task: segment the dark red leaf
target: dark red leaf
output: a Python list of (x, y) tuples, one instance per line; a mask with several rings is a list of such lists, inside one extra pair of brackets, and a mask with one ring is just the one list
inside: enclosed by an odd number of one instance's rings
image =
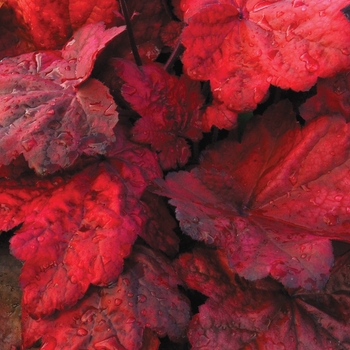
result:
[(176, 220), (171, 216), (164, 200), (160, 197), (147, 191), (145, 191), (141, 199), (148, 210), (147, 214), (148, 220), (143, 231), (140, 235), (147, 243), (150, 246), (154, 249), (163, 251), (169, 256), (174, 256), (178, 253), (179, 245), (179, 239), (173, 230), (178, 227)]
[(155, 64), (139, 67), (130, 61), (118, 59), (112, 61), (116, 72), (125, 82), (122, 88), (122, 95), (130, 104), (134, 110), (142, 116), (136, 123), (133, 129), (133, 139), (138, 142), (151, 144), (153, 150), (157, 151), (162, 169), (167, 169), (185, 165), (191, 153), (185, 138), (197, 141), (202, 137), (201, 115), (200, 108), (204, 101), (200, 93), (200, 85), (183, 76), (179, 79), (169, 74), (160, 66)]
[(40, 174), (52, 173), (62, 168), (70, 167), (81, 154), (92, 155), (98, 153), (105, 153), (107, 145), (114, 140), (113, 128), (118, 120), (118, 114), (112, 97), (105, 86), (95, 79), (88, 79), (97, 55), (110, 40), (121, 32), (124, 28), (113, 28), (105, 31), (103, 24), (92, 24), (80, 29), (62, 51), (33, 52), (16, 57), (2, 60), (0, 68), (0, 147), (2, 151), (0, 155), (0, 164), (7, 165), (22, 154), (28, 162), (30, 167)]
[(74, 307), (69, 310), (61, 312), (56, 316), (38, 321), (32, 320), (28, 315), (24, 314), (24, 346), (30, 346), (41, 337), (43, 341), (43, 346), (52, 349), (85, 349), (93, 347), (98, 350), (107, 349), (125, 349), (132, 350), (141, 349), (145, 328), (151, 329), (161, 337), (168, 335), (173, 341), (181, 341), (190, 317), (189, 301), (179, 293), (177, 286), (182, 284), (181, 280), (177, 277), (169, 261), (162, 256), (140, 246), (135, 246), (132, 254), (126, 262), (124, 271), (119, 277), (115, 284), (96, 292), (90, 293)]
[[(22, 177), (19, 181), (0, 180), (1, 225), (0, 230), (7, 230), (23, 223), (11, 241), (11, 252), (19, 259), (25, 261), (20, 280), (21, 286), (24, 290), (23, 299), (24, 306), (33, 317), (40, 317), (51, 314), (55, 309), (62, 309), (75, 304), (85, 293), (89, 284), (107, 285), (117, 278), (123, 267), (123, 259), (130, 254), (131, 247), (147, 219), (143, 207), (138, 200), (150, 181), (161, 175), (155, 156), (148, 150), (127, 141), (123, 131), (119, 128), (116, 137), (119, 141), (106, 154), (110, 157), (103, 161), (93, 163), (77, 174), (63, 178), (59, 176), (43, 180), (33, 177)], [(142, 163), (147, 159), (147, 164)]]
[(239, 111), (252, 111), (263, 99), (271, 83), (285, 89), (291, 88), (296, 91), (309, 89), (316, 81), (318, 77), (326, 77), (348, 68), (350, 61), (350, 52), (348, 42), (350, 34), (350, 24), (341, 11), (347, 4), (347, 0), (338, 0), (330, 2), (317, 2), (309, 0), (296, 0), (287, 2), (282, 0), (272, 1), (251, 0), (243, 1), (199, 0), (182, 0), (181, 8), (184, 12), (184, 18), (188, 26), (184, 29), (182, 37), (183, 43), (186, 48), (183, 58), (186, 73), (193, 79), (210, 81), (215, 100), (225, 103), (230, 110)]
[(199, 307), (199, 313), (194, 316), (189, 325), (188, 336), (193, 349), (250, 349), (334, 349), (341, 350), (350, 349), (349, 324), (350, 317), (348, 311), (350, 303), (348, 292), (350, 254), (337, 261), (329, 281), (323, 291), (311, 292), (301, 289), (296, 291), (283, 289), (279, 284), (270, 279), (253, 282), (249, 282), (235, 275), (229, 266), (224, 254), (206, 249), (197, 249), (192, 254), (188, 253), (181, 256), (179, 260), (179, 273), (190, 288), (197, 290), (209, 297), (205, 304)]
[(301, 116), (307, 121), (315, 117), (327, 114), (341, 114), (349, 123), (350, 119), (350, 71), (346, 71), (331, 78), (323, 79), (319, 79), (317, 83), (317, 94), (306, 101), (299, 109)]
[(6, 57), (19, 55), (36, 49), (30, 38), (23, 27), (19, 24), (15, 17), (15, 14), (12, 8), (8, 6), (7, 2), (1, 2), (0, 7), (0, 59)]
[(317, 288), (325, 285), (333, 260), (330, 239), (349, 241), (349, 221), (350, 201), (349, 160), (350, 146), (349, 127), (341, 117), (323, 117), (310, 122), (303, 130), (297, 125), (289, 103), (283, 102), (270, 108), (262, 118), (255, 119), (243, 137), (242, 143), (232, 140), (223, 141), (204, 154), (200, 166), (189, 172), (170, 173), (164, 182), (158, 181), (160, 188), (156, 191), (171, 198), (170, 203), (177, 207), (176, 214), (184, 231), (195, 239), (218, 246), (225, 250), (231, 265), (242, 276), (251, 280), (262, 278), (270, 274), (289, 287)]
[(61, 48), (74, 31), (86, 24), (95, 23), (103, 21), (108, 26), (114, 25), (116, 18), (114, 12), (119, 9), (117, 0), (65, 0), (61, 1), (55, 0), (7, 0), (17, 14), (18, 19), (26, 25), (37, 47), (45, 49), (56, 49)]

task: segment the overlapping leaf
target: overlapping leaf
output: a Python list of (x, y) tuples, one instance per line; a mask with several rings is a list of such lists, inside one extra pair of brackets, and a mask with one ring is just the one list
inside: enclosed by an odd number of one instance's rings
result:
[(297, 91), (309, 89), (316, 81), (318, 77), (325, 77), (347, 68), (350, 62), (348, 39), (350, 35), (350, 23), (342, 11), (349, 3), (344, 0), (337, 0), (329, 2), (305, 0), (282, 1), (242, 0), (238, 1), (228, 0), (182, 0), (181, 8), (184, 12), (184, 18), (188, 25), (183, 31), (182, 40), (186, 49), (183, 58), (186, 73), (193, 79), (210, 80), (214, 97), (217, 101), (222, 102), (232, 111), (252, 111), (264, 97), (270, 84), (286, 89), (290, 88)]
[(8, 0), (8, 2), (13, 8), (17, 15), (18, 19), (26, 25), (37, 47), (44, 49), (57, 49), (62, 47), (73, 33), (76, 30), (86, 24), (95, 23), (102, 21), (109, 26), (114, 25), (116, 16), (114, 12), (119, 9), (117, 1), (111, 0), (62, 0)]
[(350, 240), (349, 232), (350, 214), (350, 165), (349, 161), (350, 147), (349, 127), (341, 116), (323, 117), (315, 120), (302, 129), (296, 123), (289, 103), (283, 102), (270, 108), (263, 117), (253, 121), (254, 126), (244, 134), (242, 143), (232, 140), (224, 141), (205, 153), (199, 167), (195, 168), (190, 172), (169, 173), (164, 183), (160, 179), (157, 192), (171, 198), (170, 203), (176, 206), (176, 214), (184, 231), (195, 239), (218, 246), (225, 250), (231, 265), (240, 275), (252, 280), (262, 278), (270, 274), (289, 287), (302, 286), (306, 288), (322, 287), (326, 282), (333, 259), (330, 239)]
[(348, 121), (350, 121), (350, 72), (346, 71), (331, 78), (323, 79), (319, 79), (317, 83), (317, 94), (306, 101), (299, 109), (301, 116), (307, 121), (317, 116), (328, 114), (340, 114)]
[(200, 85), (196, 82), (192, 82), (183, 75), (180, 79), (169, 74), (161, 67), (155, 64), (138, 67), (132, 62), (121, 59), (112, 60), (116, 72), (125, 82), (122, 88), (122, 95), (129, 102), (133, 109), (143, 117), (136, 122), (133, 131), (133, 139), (138, 142), (151, 144), (152, 148), (159, 154), (160, 163), (163, 169), (175, 168), (177, 165), (182, 166), (186, 164), (191, 153), (185, 138), (197, 141), (201, 138), (201, 115), (200, 108), (204, 102), (200, 92)]
[(114, 139), (113, 128), (118, 120), (118, 114), (115, 110), (116, 106), (106, 87), (96, 79), (88, 79), (98, 54), (110, 40), (123, 31), (123, 28), (113, 28), (105, 30), (103, 24), (91, 24), (78, 31), (62, 51), (34, 52), (11, 58), (2, 59), (0, 69), (0, 146), (1, 150), (0, 159), (0, 165), (7, 165), (22, 154), (28, 162), (30, 167), (40, 174), (52, 173), (59, 169), (69, 167), (82, 154), (92, 155), (98, 153), (105, 153), (106, 148)]
[(173, 230), (177, 227), (177, 222), (170, 213), (163, 198), (151, 193), (146, 190), (141, 198), (143, 203), (148, 209), (148, 220), (143, 231), (140, 235), (147, 243), (151, 247), (156, 250), (160, 250), (164, 252), (169, 256), (174, 256), (178, 253), (179, 247), (179, 239)]
[(89, 348), (100, 349), (121, 349), (134, 350), (142, 348), (145, 329), (150, 329), (161, 337), (168, 335), (170, 339), (181, 341), (190, 317), (189, 301), (179, 293), (178, 286), (183, 283), (176, 275), (169, 261), (163, 257), (142, 246), (135, 246), (132, 254), (126, 262), (125, 269), (114, 285), (90, 293), (72, 309), (60, 312), (59, 315), (45, 320), (36, 321), (24, 316), (24, 345), (29, 347), (41, 337), (43, 341), (43, 346), (52, 349), (85, 349)]
[(23, 305), (34, 318), (50, 314), (55, 310), (74, 305), (78, 299), (82, 297), (90, 284), (106, 285), (114, 281), (122, 270), (124, 258), (129, 255), (132, 245), (147, 219), (145, 209), (138, 201), (149, 181), (161, 175), (156, 158), (150, 151), (128, 141), (119, 128), (116, 136), (119, 141), (109, 149), (107, 160), (90, 164), (80, 172), (70, 176), (49, 178), (44, 180), (33, 177), (21, 177), (18, 181), (2, 180), (0, 184), (1, 221), (0, 230), (8, 230), (23, 222), (21, 227), (11, 241), (11, 252), (19, 259), (25, 261), (20, 280), (23, 291)]
[(222, 253), (206, 249), (198, 249), (191, 253), (183, 254), (179, 260), (179, 273), (190, 288), (197, 290), (209, 297), (205, 304), (199, 307), (199, 313), (192, 318), (189, 326), (188, 335), (193, 349), (300, 349), (334, 349), (341, 350), (350, 349), (349, 324), (350, 317), (348, 312), (350, 304), (349, 295), (349, 254), (337, 260), (329, 281), (323, 290), (315, 292), (309, 292), (303, 289), (287, 291), (272, 279), (268, 279), (255, 282), (249, 282), (239, 277), (229, 268), (226, 257)]

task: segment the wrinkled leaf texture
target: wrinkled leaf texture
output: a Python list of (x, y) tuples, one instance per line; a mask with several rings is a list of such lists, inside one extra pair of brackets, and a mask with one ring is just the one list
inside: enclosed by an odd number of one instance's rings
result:
[(349, 126), (341, 116), (326, 116), (316, 119), (303, 128), (297, 124), (290, 102), (283, 101), (268, 108), (263, 116), (253, 120), (240, 143), (234, 139), (224, 140), (205, 152), (199, 166), (188, 172), (169, 173), (165, 181), (158, 180), (157, 193), (170, 197), (170, 203), (176, 207), (176, 215), (184, 232), (193, 238), (221, 248), (226, 252), (231, 266), (242, 276), (252, 281), (271, 275), (288, 287), (321, 288), (326, 283), (333, 260), (330, 238), (349, 241), (350, 183), (350, 165), (349, 161), (350, 143)]
[(186, 164), (191, 154), (190, 148), (186, 140), (198, 141), (202, 138), (201, 113), (200, 108), (203, 104), (203, 98), (200, 93), (200, 87), (199, 83), (191, 81), (185, 75), (180, 78), (169, 74), (159, 65), (151, 64), (140, 67), (129, 61), (122, 59), (114, 59), (113, 64), (117, 75), (121, 77), (125, 83), (122, 87), (122, 95), (135, 111), (140, 114), (141, 118), (137, 120), (132, 131), (134, 140), (141, 143), (149, 143), (159, 156), (160, 163), (163, 169), (175, 168)]
[[(183, 57), (185, 72), (193, 79), (210, 81), (216, 104), (224, 103), (229, 110), (238, 111), (252, 111), (265, 97), (270, 84), (286, 89), (292, 89), (296, 91), (307, 90), (316, 83), (317, 77), (327, 77), (347, 68), (350, 62), (350, 52), (348, 42), (350, 35), (350, 23), (341, 10), (349, 4), (344, 0), (335, 0), (330, 2), (307, 0), (278, 1), (244, 0), (181, 0), (181, 8), (184, 12), (184, 19), (187, 24), (182, 35), (182, 42), (187, 49)], [(221, 120), (214, 124), (220, 126)]]
[(102, 23), (88, 25), (80, 29), (61, 51), (45, 51), (28, 53), (16, 57), (3, 59), (0, 66), (0, 146), (1, 150), (0, 159), (0, 165), (7, 165), (22, 154), (30, 166), (39, 174), (45, 174), (52, 173), (60, 169), (69, 167), (81, 154), (92, 155), (99, 153), (105, 153), (107, 145), (115, 140), (113, 129), (118, 120), (118, 115), (114, 101), (107, 88), (100, 82), (95, 79), (88, 78), (92, 71), (94, 63), (98, 54), (110, 40), (123, 31), (125, 27), (116, 27), (106, 30)]
[(104, 286), (109, 284), (117, 278), (123, 267), (123, 259), (129, 255), (133, 243), (142, 230), (148, 216), (139, 199), (151, 180), (162, 175), (153, 152), (127, 141), (124, 128), (119, 127), (116, 136), (118, 141), (109, 148), (106, 160), (96, 161), (75, 174), (41, 179), (31, 175), (21, 177), (18, 181), (4, 179), (0, 181), (1, 224), (0, 230), (8, 230), (22, 224), (11, 241), (11, 253), (20, 260), (25, 261), (20, 278), (20, 284), (23, 291), (23, 306), (32, 317), (38, 318), (52, 314), (55, 309), (62, 309), (74, 305), (85, 293), (90, 284)]
[(8, 2), (13, 8), (16, 13), (18, 20), (26, 26), (37, 48), (42, 49), (57, 49), (61, 48), (76, 30), (87, 24), (95, 23), (103, 21), (109, 27), (115, 24), (116, 11), (119, 9), (118, 2), (113, 0), (62, 0), (58, 1), (44, 0), (8, 0)]
[(188, 299), (179, 293), (178, 286), (183, 283), (177, 276), (169, 260), (145, 247), (135, 245), (132, 253), (126, 261), (125, 268), (123, 272), (115, 283), (107, 288), (91, 291), (75, 306), (69, 310), (61, 312), (57, 315), (45, 320), (36, 321), (25, 315), (24, 320), (24, 346), (29, 347), (41, 337), (43, 341), (43, 349), (61, 350), (66, 349), (78, 350), (92, 348), (99, 350), (109, 349), (128, 350), (136, 350), (142, 348), (145, 329), (150, 329), (161, 337), (168, 335), (170, 339), (181, 342), (185, 334), (185, 330), (190, 318), (190, 308)]
[(244, 350), (271, 349), (334, 349), (341, 350), (350, 349), (349, 325), (350, 317), (348, 310), (350, 305), (349, 294), (349, 266), (350, 257), (349, 253), (342, 257), (337, 259), (330, 278), (324, 289), (311, 292), (301, 288), (294, 290), (286, 290), (273, 280), (269, 279), (250, 282), (239, 277), (229, 268), (226, 255), (219, 251), (210, 250), (206, 248), (182, 255), (178, 260), (179, 273), (189, 287), (209, 296), (204, 305), (199, 306), (199, 313), (194, 315), (190, 322), (188, 329), (188, 336), (193, 349), (225, 349), (230, 350), (240, 349)]

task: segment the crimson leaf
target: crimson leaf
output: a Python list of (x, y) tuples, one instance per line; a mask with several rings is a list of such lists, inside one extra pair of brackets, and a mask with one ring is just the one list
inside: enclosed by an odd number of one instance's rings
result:
[(23, 177), (16, 182), (8, 180), (0, 180), (1, 223), (0, 230), (8, 230), (23, 222), (21, 227), (11, 241), (11, 252), (17, 258), (25, 261), (20, 279), (20, 283), (23, 290), (23, 305), (32, 316), (36, 318), (51, 314), (55, 310), (74, 305), (85, 293), (89, 284), (106, 285), (114, 281), (122, 270), (124, 258), (129, 255), (132, 245), (147, 219), (139, 199), (150, 180), (162, 176), (155, 157), (150, 151), (128, 141), (123, 130), (119, 127), (117, 133), (118, 142), (110, 148), (107, 154), (109, 158), (104, 161), (93, 163), (74, 175), (40, 180), (36, 177)]
[(294, 290), (286, 290), (277, 283), (271, 279), (249, 282), (237, 276), (229, 267), (224, 253), (206, 249), (197, 249), (192, 253), (181, 255), (178, 262), (180, 274), (190, 288), (197, 290), (209, 297), (205, 304), (199, 307), (199, 313), (194, 316), (189, 325), (188, 336), (193, 349), (332, 349), (342, 350), (350, 349), (349, 324), (350, 317), (347, 310), (350, 304), (349, 295), (349, 268), (350, 254), (338, 259), (333, 270), (329, 281), (322, 291), (310, 292), (302, 289)]
[(177, 277), (169, 261), (160, 255), (144, 247), (135, 245), (133, 252), (126, 261), (124, 271), (119, 277), (115, 284), (87, 294), (76, 306), (67, 311), (62, 311), (56, 316), (38, 321), (33, 320), (25, 314), (23, 319), (24, 323), (24, 346), (29, 347), (41, 337), (43, 341), (43, 346), (52, 349), (74, 349), (78, 350), (92, 347), (97, 350), (108, 349), (119, 349), (135, 350), (141, 348), (145, 328), (153, 330), (161, 337), (167, 335), (175, 341), (181, 341), (188, 323), (190, 314), (189, 303), (185, 297), (179, 293), (177, 286), (182, 284), (181, 280)]
[(325, 77), (347, 68), (350, 62), (350, 52), (348, 42), (350, 34), (350, 24), (341, 11), (347, 4), (347, 0), (337, 0), (330, 2), (319, 2), (311, 0), (275, 1), (247, 0), (242, 1), (202, 0), (181, 0), (181, 7), (184, 12), (184, 18), (188, 25), (183, 31), (182, 40), (186, 49), (183, 58), (186, 73), (193, 79), (210, 80), (214, 98), (224, 103), (229, 109), (237, 111), (252, 111), (265, 95), (271, 83), (284, 89), (306, 90), (316, 83), (317, 77)]
[(22, 154), (32, 168), (39, 174), (53, 173), (59, 169), (69, 167), (82, 154), (92, 155), (98, 153), (105, 153), (107, 145), (114, 140), (113, 128), (118, 120), (118, 114), (115, 110), (116, 106), (106, 87), (96, 79), (87, 79), (91, 72), (97, 55), (109, 41), (121, 32), (124, 28), (113, 28), (105, 30), (103, 24), (93, 24), (80, 29), (62, 51), (33, 52), (16, 57), (2, 60), (0, 68), (0, 145), (2, 151), (0, 155), (0, 164), (7, 165)]
[(171, 198), (170, 203), (176, 207), (176, 215), (184, 232), (195, 238), (225, 249), (231, 265), (242, 276), (251, 280), (262, 278), (270, 274), (289, 287), (321, 288), (326, 282), (333, 260), (330, 239), (349, 240), (350, 185), (349, 176), (349, 158), (350, 148), (349, 125), (339, 116), (318, 118), (302, 129), (297, 125), (289, 103), (284, 102), (273, 106), (261, 117), (253, 121), (254, 125), (243, 136), (242, 143), (232, 140), (223, 141), (205, 153), (199, 166), (190, 172), (169, 173), (165, 182), (159, 179), (157, 192)]

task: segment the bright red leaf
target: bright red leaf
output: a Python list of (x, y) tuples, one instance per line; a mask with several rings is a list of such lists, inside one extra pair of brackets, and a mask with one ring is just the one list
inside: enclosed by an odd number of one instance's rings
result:
[(42, 337), (43, 343), (43, 348), (58, 349), (74, 349), (78, 350), (92, 348), (99, 350), (106, 349), (121, 349), (136, 350), (142, 348), (145, 329), (151, 329), (160, 337), (167, 335), (173, 340), (182, 341), (190, 315), (189, 301), (180, 293), (177, 286), (182, 284), (181, 280), (177, 277), (169, 261), (162, 256), (140, 246), (135, 246), (133, 252), (126, 261), (124, 271), (119, 277), (115, 284), (97, 291), (92, 291), (74, 307), (67, 311), (62, 311), (56, 316), (38, 321), (32, 320), (28, 315), (24, 315), (24, 346), (28, 347)]
[(62, 47), (73, 33), (76, 30), (86, 24), (95, 23), (103, 21), (109, 27), (115, 24), (116, 18), (115, 12), (119, 9), (117, 1), (113, 0), (52, 0), (8, 0), (8, 2), (13, 8), (17, 15), (18, 19), (26, 25), (37, 47), (44, 49), (57, 49)]
[(103, 24), (93, 24), (85, 27), (78, 31), (62, 51), (33, 52), (16, 57), (4, 59), (0, 67), (0, 147), (2, 151), (0, 155), (0, 165), (7, 165), (22, 154), (28, 162), (30, 167), (40, 174), (52, 173), (62, 168), (70, 167), (81, 154), (92, 155), (98, 153), (104, 153), (108, 144), (114, 140), (113, 128), (118, 120), (118, 114), (112, 97), (105, 86), (95, 79), (88, 79), (98, 54), (110, 40), (124, 30), (124, 28), (113, 28), (105, 30)]
[(163, 169), (175, 168), (177, 165), (182, 166), (186, 164), (191, 153), (189, 146), (185, 139), (197, 141), (202, 137), (201, 114), (200, 108), (204, 102), (200, 92), (200, 85), (196, 82), (191, 81), (183, 75), (180, 79), (167, 73), (161, 66), (155, 64), (138, 67), (130, 61), (115, 58), (113, 65), (117, 73), (125, 82), (122, 88), (122, 95), (136, 112), (143, 116), (136, 122), (132, 131), (134, 140), (141, 143), (149, 143), (159, 155), (160, 163)]
[(228, 265), (227, 260), (222, 253), (206, 249), (198, 249), (191, 253), (183, 254), (179, 260), (179, 273), (189, 287), (199, 291), (210, 298), (204, 304), (199, 307), (199, 313), (193, 316), (189, 326), (188, 335), (193, 349), (245, 349), (331, 349), (344, 350), (350, 348), (349, 325), (350, 317), (348, 311), (350, 305), (349, 294), (349, 266), (350, 258), (349, 254), (337, 260), (332, 272), (330, 279), (323, 290), (315, 292), (310, 292), (302, 289), (294, 290), (286, 290), (279, 284), (271, 279), (249, 282), (235, 275)]
[(74, 175), (41, 180), (35, 177), (22, 177), (17, 181), (4, 180), (0, 181), (1, 223), (0, 230), (8, 230), (23, 222), (21, 227), (11, 241), (11, 253), (19, 259), (25, 261), (20, 280), (21, 286), (24, 291), (23, 298), (24, 307), (34, 317), (40, 317), (51, 314), (54, 310), (74, 305), (85, 293), (89, 284), (107, 285), (115, 280), (123, 268), (123, 259), (129, 255), (132, 245), (147, 219), (143, 207), (138, 200), (150, 181), (161, 175), (156, 158), (150, 151), (128, 141), (120, 128), (116, 137), (119, 141), (107, 151), (107, 160), (93, 163)]
[(230, 110), (239, 111), (253, 111), (257, 104), (262, 101), (270, 85), (275, 85), (284, 89), (307, 90), (315, 83), (318, 77), (327, 77), (348, 67), (350, 63), (350, 53), (348, 41), (350, 34), (350, 23), (341, 10), (349, 4), (344, 0), (336, 0), (331, 2), (304, 0), (283, 1), (239, 0), (182, 0), (181, 7), (184, 12), (184, 18), (188, 25), (183, 31), (182, 40), (186, 50), (183, 57), (183, 61), (186, 73), (193, 79), (210, 81), (215, 100), (225, 103)]
[(349, 162), (350, 146), (349, 127), (341, 117), (323, 117), (315, 120), (302, 129), (297, 124), (289, 103), (284, 102), (272, 107), (260, 118), (253, 121), (254, 125), (243, 136), (242, 143), (232, 140), (223, 141), (204, 154), (200, 166), (189, 172), (170, 173), (164, 182), (159, 181), (158, 193), (171, 197), (170, 203), (176, 207), (176, 215), (184, 232), (196, 239), (225, 249), (231, 265), (242, 276), (251, 280), (262, 278), (270, 274), (287, 286), (311, 288), (322, 287), (326, 282), (333, 259), (330, 239), (349, 240), (350, 183), (349, 178)]
[(317, 116), (328, 114), (341, 114), (349, 123), (350, 119), (350, 71), (346, 71), (331, 78), (323, 79), (319, 79), (317, 83), (317, 94), (306, 101), (299, 109), (301, 116), (307, 121)]

